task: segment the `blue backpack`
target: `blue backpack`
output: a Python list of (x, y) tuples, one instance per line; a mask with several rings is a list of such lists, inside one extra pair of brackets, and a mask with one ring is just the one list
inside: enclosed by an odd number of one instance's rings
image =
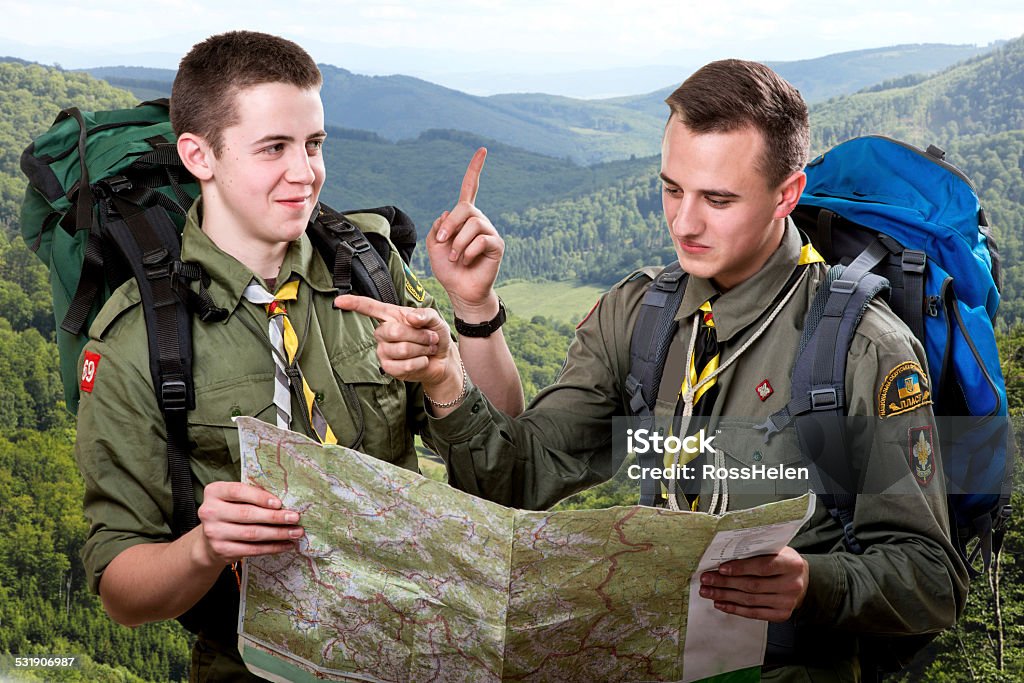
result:
[[(926, 350), (931, 390), (946, 478), (951, 530), (954, 542), (970, 569), (980, 555), (986, 568), (1000, 547), (1010, 509), (1012, 454), (1005, 388), (992, 324), (999, 301), (999, 257), (973, 184), (960, 170), (943, 160), (944, 153), (933, 145), (927, 151), (881, 136), (866, 136), (846, 141), (811, 161), (806, 168), (808, 183), (793, 218), (827, 262), (833, 264), (807, 315), (791, 382), (791, 402), (762, 425), (767, 437), (793, 423), (805, 457), (813, 462), (814, 491), (843, 529), (849, 551), (862, 552), (853, 523), (857, 474), (850, 472), (845, 456), (845, 385), (846, 357), (859, 319), (870, 299), (888, 294), (888, 304), (922, 342)], [(686, 278), (674, 263), (649, 286), (632, 336), (629, 410), (643, 426), (653, 425), (653, 414)], [(652, 504), (660, 493), (659, 482), (641, 482), (641, 504)]]
[[(847, 266), (841, 282), (857, 282), (864, 271), (879, 275), (889, 281), (889, 305), (925, 346), (947, 484), (951, 531), (961, 553), (970, 567), (980, 553), (987, 569), (993, 552), (998, 552), (1010, 510), (1012, 455), (1006, 396), (993, 325), (1000, 298), (1000, 259), (974, 185), (961, 171), (944, 160), (944, 152), (932, 145), (926, 151), (879, 135), (850, 139), (812, 160), (806, 169), (808, 183), (793, 217), (828, 263)], [(836, 507), (851, 519), (854, 499), (839, 499)], [(818, 296), (837, 296), (836, 283)], [(872, 288), (869, 280), (862, 280), (861, 290)], [(807, 325), (805, 340), (815, 331)]]

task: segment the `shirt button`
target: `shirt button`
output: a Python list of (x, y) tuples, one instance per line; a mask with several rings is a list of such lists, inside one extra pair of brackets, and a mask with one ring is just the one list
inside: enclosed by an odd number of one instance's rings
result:
[(314, 397), (317, 404), (318, 403), (322, 403), (324, 399), (324, 394), (321, 392), (316, 392)]
[(475, 414), (479, 412), (481, 408), (481, 404), (479, 401), (475, 403), (474, 404), (471, 409), (471, 412)]
[(759, 451), (755, 451), (752, 457), (754, 461), (761, 461), (763, 457), (761, 452)]
[(240, 407), (236, 405), (231, 407), (230, 416), (233, 417), (238, 417), (242, 415), (242, 413)]

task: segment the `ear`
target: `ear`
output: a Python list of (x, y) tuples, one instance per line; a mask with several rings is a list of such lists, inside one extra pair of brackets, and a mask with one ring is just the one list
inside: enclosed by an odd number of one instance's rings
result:
[(806, 174), (801, 170), (793, 173), (781, 183), (778, 189), (778, 203), (774, 214), (774, 218), (783, 218), (789, 215), (793, 210), (797, 204), (806, 185)]
[(187, 170), (200, 181), (212, 180), (215, 157), (211, 147), (203, 137), (190, 133), (184, 133), (177, 139), (177, 148), (179, 156)]

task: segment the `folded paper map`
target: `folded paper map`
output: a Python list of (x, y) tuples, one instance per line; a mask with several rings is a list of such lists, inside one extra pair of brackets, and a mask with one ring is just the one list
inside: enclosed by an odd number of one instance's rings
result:
[(582, 511), (526, 512), (491, 503), (356, 451), (318, 443), (251, 418), (237, 418), (241, 442), (243, 480), (277, 495), (287, 508), (299, 511), (306, 534), (294, 551), (244, 561), (238, 633), (240, 649), (249, 669), (273, 681), (696, 681), (727, 674), (722, 680), (757, 680), (765, 645), (766, 623), (724, 614), (698, 595), (700, 573), (730, 559), (776, 552), (785, 546), (811, 514), (814, 499), (808, 496), (718, 516), (637, 506)]

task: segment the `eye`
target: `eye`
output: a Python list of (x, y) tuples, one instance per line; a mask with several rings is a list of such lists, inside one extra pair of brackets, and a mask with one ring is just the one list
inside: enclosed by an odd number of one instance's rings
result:
[(732, 202), (728, 200), (718, 199), (708, 196), (706, 200), (708, 204), (715, 208), (723, 208), (728, 206)]
[(260, 152), (273, 155), (281, 153), (283, 151), (284, 147), (283, 143), (278, 143), (262, 149)]
[(306, 145), (307, 151), (310, 155), (315, 155), (321, 151), (325, 142), (325, 139), (316, 139), (307, 141)]
[(668, 195), (673, 196), (677, 196), (682, 195), (682, 190), (678, 188), (669, 186), (664, 184), (663, 188), (663, 192)]

